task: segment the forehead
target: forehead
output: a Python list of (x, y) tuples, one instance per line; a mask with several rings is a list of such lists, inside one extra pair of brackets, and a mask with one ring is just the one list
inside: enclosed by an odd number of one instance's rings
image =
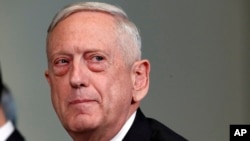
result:
[(117, 26), (115, 20), (115, 18), (111, 15), (103, 12), (89, 11), (83, 11), (72, 14), (66, 18), (60, 21), (55, 27), (48, 35), (48, 42), (47, 47), (49, 48), (63, 44), (70, 44), (74, 43), (81, 44), (83, 43), (88, 44), (93, 44), (97, 43), (110, 44), (110, 43), (115, 44), (117, 40), (117, 34), (116, 29), (117, 31)]
[(86, 31), (84, 32), (90, 31), (94, 31), (98, 30), (104, 32), (108, 32), (115, 31), (116, 24), (115, 19), (112, 15), (109, 14), (104, 12), (94, 11), (80, 11), (72, 14), (58, 22), (58, 23), (54, 28), (50, 34), (51, 34), (59, 32), (63, 32), (67, 31), (67, 32)]

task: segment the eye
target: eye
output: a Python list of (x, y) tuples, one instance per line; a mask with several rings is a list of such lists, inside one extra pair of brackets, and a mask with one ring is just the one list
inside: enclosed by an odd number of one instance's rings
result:
[(65, 59), (57, 59), (55, 62), (56, 65), (64, 65), (69, 63), (69, 61)]
[(53, 63), (53, 71), (56, 76), (62, 76), (66, 74), (67, 73), (70, 66), (69, 67), (70, 61), (70, 59), (68, 58), (62, 57), (58, 57), (60, 58), (55, 59)]
[(91, 62), (96, 63), (98, 63), (104, 60), (104, 57), (102, 56), (94, 56), (91, 58)]
[(104, 71), (107, 66), (107, 58), (105, 56), (98, 54), (95, 54), (91, 55), (88, 62), (88, 66), (91, 71), (95, 72), (99, 72)]

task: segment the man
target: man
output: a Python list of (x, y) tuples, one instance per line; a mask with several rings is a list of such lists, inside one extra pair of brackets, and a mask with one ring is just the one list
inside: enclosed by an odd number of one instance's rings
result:
[(149, 85), (149, 80), (150, 64), (148, 60), (141, 59), (141, 43), (140, 36), (136, 27), (128, 18), (124, 11), (114, 6), (105, 3), (89, 2), (84, 2), (71, 5), (65, 8), (56, 15), (49, 27), (47, 37), (47, 48), (48, 70), (44, 73), (51, 88), (51, 97), (54, 108), (63, 126), (74, 141), (118, 141), (122, 140), (127, 141), (166, 141), (183, 141), (186, 140), (155, 120), (146, 118), (139, 109), (140, 101), (144, 98), (148, 91)]
[[(7, 113), (13, 113), (13, 111), (7, 111), (9, 110), (13, 110), (12, 108), (4, 107), (5, 106), (12, 106), (10, 105), (14, 103), (8, 103), (4, 104), (4, 102), (13, 102), (12, 99), (8, 99), (11, 98), (8, 90), (4, 85), (2, 81), (1, 70), (0, 71), (0, 106), (0, 141), (24, 141), (24, 139), (22, 135), (19, 132), (14, 126), (13, 121), (15, 121), (15, 117), (11, 116), (10, 117), (7, 115), (13, 115)], [(11, 100), (9, 101), (4, 101), (3, 97), (4, 98)], [(11, 120), (12, 117), (12, 122)], [(7, 118), (8, 117), (10, 118)]]

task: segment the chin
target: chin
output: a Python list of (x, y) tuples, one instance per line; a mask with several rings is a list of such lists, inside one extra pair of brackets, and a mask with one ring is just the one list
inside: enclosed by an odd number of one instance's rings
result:
[(98, 120), (95, 118), (85, 114), (80, 114), (76, 116), (77, 117), (71, 118), (71, 119), (68, 126), (71, 131), (76, 132), (88, 131), (96, 128), (97, 126)]

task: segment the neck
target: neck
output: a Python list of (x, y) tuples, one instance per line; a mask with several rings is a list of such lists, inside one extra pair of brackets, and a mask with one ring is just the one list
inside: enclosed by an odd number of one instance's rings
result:
[(2, 106), (0, 104), (0, 127), (4, 125), (7, 121), (7, 120), (4, 113)]
[(108, 141), (112, 139), (120, 130), (124, 124), (126, 122), (127, 118), (122, 119), (124, 120), (118, 121), (113, 121), (115, 122), (109, 125), (104, 125), (105, 123), (99, 127), (92, 130), (87, 130), (77, 133), (73, 133), (70, 134), (74, 141)]

